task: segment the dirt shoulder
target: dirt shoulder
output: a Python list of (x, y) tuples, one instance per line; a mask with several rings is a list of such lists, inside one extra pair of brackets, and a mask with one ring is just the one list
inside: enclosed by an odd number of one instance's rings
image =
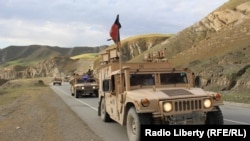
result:
[(102, 139), (98, 136), (89, 128), (87, 124), (82, 121), (61, 99), (58, 95), (54, 94), (54, 92), (47, 86), (36, 86), (28, 84), (29, 85), (24, 87), (22, 83), (10, 84), (11, 89), (4, 87), (1, 88), (0, 95), (0, 139), (4, 141), (68, 141), (72, 140), (77, 141), (102, 141)]

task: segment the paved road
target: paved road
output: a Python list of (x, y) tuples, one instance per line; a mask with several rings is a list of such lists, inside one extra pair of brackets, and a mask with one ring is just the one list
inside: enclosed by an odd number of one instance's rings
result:
[(225, 124), (240, 125), (250, 125), (250, 106), (245, 104), (241, 104), (225, 102), (223, 106), (221, 106), (222, 112), (223, 112), (224, 120)]
[(61, 86), (55, 85), (56, 86), (51, 85), (52, 90), (54, 90), (56, 94), (58, 94), (71, 109), (85, 122), (86, 122), (91, 129), (105, 141), (128, 141), (128, 138), (126, 132), (126, 128), (121, 126), (117, 123), (113, 122), (107, 123), (103, 122), (97, 114), (98, 98), (94, 97), (80, 98), (76, 99), (75, 97), (71, 96), (70, 89), (70, 87), (68, 83), (64, 82)]
[[(58, 94), (64, 101), (82, 120), (86, 122), (91, 129), (98, 135), (104, 139), (104, 141), (118, 140), (121, 141), (128, 141), (127, 135), (126, 132), (126, 128), (121, 126), (117, 123), (114, 122), (108, 123), (103, 122), (97, 114), (98, 98), (93, 97), (81, 98), (76, 99), (76, 98), (71, 96), (70, 93), (70, 87), (68, 83), (64, 82), (61, 86), (54, 85), (56, 86), (51, 85), (52, 90), (54, 90), (56, 94)], [(221, 106), (222, 112), (223, 112), (224, 120), (225, 124), (229, 125), (250, 125), (250, 106), (246, 105), (239, 105), (231, 104), (226, 102), (225, 105)]]

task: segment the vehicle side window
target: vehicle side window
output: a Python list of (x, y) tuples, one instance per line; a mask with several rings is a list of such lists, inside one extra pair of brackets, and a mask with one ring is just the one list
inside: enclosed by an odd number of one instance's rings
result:
[(115, 90), (115, 76), (113, 74), (111, 77), (111, 88), (110, 88), (113, 93)]
[(104, 92), (106, 92), (110, 90), (110, 80), (103, 80), (103, 87), (102, 88)]

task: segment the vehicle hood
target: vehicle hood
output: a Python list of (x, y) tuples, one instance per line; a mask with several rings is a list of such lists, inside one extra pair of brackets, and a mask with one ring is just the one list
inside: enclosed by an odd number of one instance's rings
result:
[(179, 98), (196, 97), (207, 96), (208, 94), (207, 92), (200, 88), (189, 88), (191, 89), (185, 88), (159, 88), (154, 90), (153, 88), (148, 88), (146, 89), (141, 89), (129, 91), (126, 92), (128, 97), (139, 98), (159, 99)]

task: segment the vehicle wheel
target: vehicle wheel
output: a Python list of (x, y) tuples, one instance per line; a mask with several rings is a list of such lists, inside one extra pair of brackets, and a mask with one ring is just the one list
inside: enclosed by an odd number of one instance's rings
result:
[(218, 107), (216, 107), (217, 111), (209, 112), (208, 111), (206, 119), (205, 124), (212, 125), (222, 125), (224, 124), (223, 115), (221, 109)]
[(107, 122), (111, 121), (111, 119), (108, 113), (106, 111), (105, 100), (104, 97), (101, 101), (101, 107), (100, 108), (101, 112), (99, 113), (101, 113), (101, 117), (102, 121)]
[(75, 92), (74, 95), (75, 93), (75, 98), (79, 98), (79, 94), (76, 90)]
[(144, 125), (151, 124), (151, 116), (146, 114), (137, 115), (136, 111), (134, 107), (131, 107), (128, 112), (127, 119), (127, 126), (126, 124), (128, 139), (129, 137), (129, 141), (140, 141), (140, 135), (141, 125)]
[(72, 85), (70, 89), (71, 93), (71, 96), (74, 96), (74, 93), (75, 91)]
[(98, 90), (95, 90), (94, 93), (95, 93), (95, 97), (99, 97), (99, 95)]

